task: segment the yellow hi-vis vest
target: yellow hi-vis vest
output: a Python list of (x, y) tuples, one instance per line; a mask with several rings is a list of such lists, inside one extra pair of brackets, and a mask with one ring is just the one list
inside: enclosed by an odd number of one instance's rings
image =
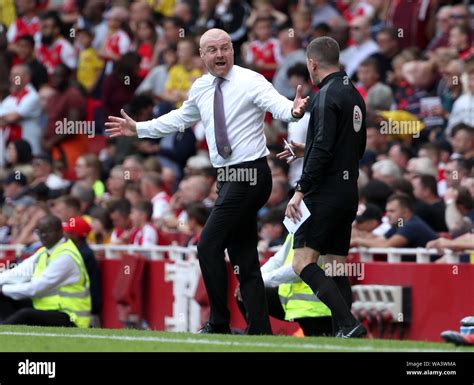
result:
[(38, 310), (53, 310), (63, 312), (69, 315), (70, 319), (77, 327), (84, 328), (89, 327), (90, 323), (91, 308), (90, 285), (89, 277), (82, 257), (79, 251), (71, 239), (68, 240), (56, 247), (49, 257), (44, 246), (39, 250), (39, 254), (36, 266), (33, 274), (33, 278), (40, 276), (47, 266), (59, 256), (63, 254), (69, 255), (79, 267), (80, 271), (80, 279), (75, 283), (60, 287), (57, 290), (42, 297), (37, 297), (32, 299), (33, 307)]
[[(301, 281), (296, 283), (280, 284), (278, 291), (281, 303), (285, 312), (285, 320), (291, 320), (308, 317), (316, 317), (331, 316), (331, 311), (313, 292), (305, 282)], [(293, 243), (294, 237), (291, 233), (286, 237), (284, 248), (289, 241), (291, 246), (287, 248), (288, 252), (284, 265), (288, 265), (292, 263), (294, 254)]]

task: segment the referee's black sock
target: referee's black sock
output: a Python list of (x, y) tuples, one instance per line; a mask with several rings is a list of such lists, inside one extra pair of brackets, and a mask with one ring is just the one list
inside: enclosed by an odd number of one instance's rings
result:
[(356, 321), (347, 305), (347, 304), (333, 279), (330, 277), (326, 276), (325, 272), (319, 267), (317, 263), (310, 263), (300, 272), (300, 277), (304, 282), (310, 286), (313, 291), (324, 304), (329, 307), (336, 322), (339, 327), (353, 326)]
[[(353, 299), (352, 292), (349, 280), (347, 276), (334, 276), (332, 278), (336, 284), (341, 294), (349, 308), (350, 310), (352, 305)], [(333, 331), (334, 334), (336, 334), (339, 328), (336, 321), (335, 317), (332, 317)]]
[(353, 300), (353, 297), (351, 287), (348, 276), (335, 276), (333, 277), (332, 277), (338, 288), (341, 294), (349, 308), (351, 308)]

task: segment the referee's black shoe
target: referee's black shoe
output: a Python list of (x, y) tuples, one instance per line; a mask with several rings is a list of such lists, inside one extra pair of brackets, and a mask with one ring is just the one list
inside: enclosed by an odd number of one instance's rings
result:
[(228, 325), (213, 325), (209, 322), (206, 322), (204, 326), (198, 331), (198, 334), (232, 334), (230, 329)]
[(355, 325), (350, 327), (343, 327), (339, 329), (336, 335), (336, 338), (360, 338), (364, 337), (367, 333), (367, 332), (364, 326), (359, 322)]

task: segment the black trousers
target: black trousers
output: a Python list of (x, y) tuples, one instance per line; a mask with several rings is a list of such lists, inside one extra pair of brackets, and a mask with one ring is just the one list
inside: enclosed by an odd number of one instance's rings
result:
[(65, 313), (57, 311), (48, 311), (33, 309), (31, 300), (14, 300), (4, 295), (0, 295), (0, 324), (5, 325), (19, 325), (42, 326), (76, 327), (74, 323), (70, 321), (69, 315)]
[(261, 275), (257, 249), (258, 238), (257, 225), (257, 212), (266, 202), (270, 195), (272, 187), (271, 173), (266, 158), (256, 160), (229, 167), (228, 171), (232, 169), (243, 171), (247, 168), (247, 175), (255, 176), (255, 180), (247, 181), (232, 181), (232, 175), (229, 171), (228, 180), (223, 180), (221, 171), (226, 169), (218, 169), (218, 197), (201, 235), (198, 245), (198, 257), (210, 304), (210, 324), (224, 326), (229, 324), (230, 314), (227, 305), (228, 279), (224, 252), (227, 248), (230, 260), (240, 284), (240, 289), (248, 314), (247, 334), (271, 334), (271, 327), (269, 322), (267, 304), (263, 282)]
[[(298, 323), (303, 331), (305, 336), (332, 336), (332, 316), (324, 316), (322, 317), (308, 317), (295, 319), (294, 321)], [(280, 320), (285, 321), (285, 313), (280, 300), (277, 287), (267, 287), (265, 288), (268, 307), (269, 315)], [(241, 301), (237, 300), (238, 307), (244, 318), (247, 318), (247, 312), (244, 303)]]

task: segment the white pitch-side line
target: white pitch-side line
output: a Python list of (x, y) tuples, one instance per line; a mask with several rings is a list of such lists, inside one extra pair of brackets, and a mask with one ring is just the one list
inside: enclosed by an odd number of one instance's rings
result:
[(372, 351), (415, 352), (446, 352), (450, 350), (434, 349), (429, 349), (425, 350), (416, 348), (381, 348), (366, 346), (355, 347), (324, 344), (310, 344), (308, 343), (296, 344), (260, 342), (230, 341), (222, 341), (205, 339), (189, 338), (177, 339), (179, 338), (153, 337), (125, 336), (113, 335), (99, 335), (77, 334), (44, 333), (34, 332), (12, 332), (6, 331), (0, 333), (0, 335), (21, 336), (55, 337), (93, 339), (150, 342), (173, 343), (197, 345), (212, 345), (231, 346), (254, 347), (265, 347), (279, 349), (287, 348), (292, 349), (319, 350), (319, 349), (357, 351), (364, 351), (368, 352)]

